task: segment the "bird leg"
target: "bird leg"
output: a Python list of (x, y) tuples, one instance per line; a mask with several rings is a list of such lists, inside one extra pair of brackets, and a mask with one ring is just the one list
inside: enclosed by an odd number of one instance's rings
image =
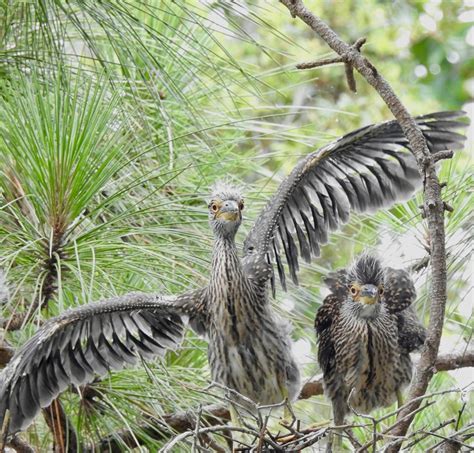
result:
[[(344, 416), (348, 411), (348, 407), (345, 398), (338, 397), (332, 400), (334, 422), (334, 426), (337, 428), (339, 426), (344, 425)], [(336, 429), (330, 432), (328, 447), (329, 451), (335, 452), (336, 453), (342, 451), (342, 444), (341, 429)]]
[(296, 419), (296, 418), (292, 409), (291, 403), (289, 399), (289, 395), (288, 390), (285, 385), (281, 385), (280, 389), (282, 394), (284, 398), (284, 404), (283, 417), (284, 418), (280, 419), (280, 424), (284, 426), (289, 426), (291, 427), (294, 423)]
[[(292, 405), (288, 397), (285, 397), (284, 404), (283, 418), (280, 420), (280, 424), (284, 426), (290, 427), (296, 422), (296, 417), (292, 408)], [(330, 420), (324, 420), (319, 422), (310, 424), (307, 429), (315, 429), (323, 427), (329, 425)], [(283, 392), (287, 394), (287, 390)]]
[(283, 425), (287, 426), (291, 426), (295, 423), (296, 418), (293, 411), (291, 403), (288, 398), (285, 398), (285, 403), (283, 413), (283, 417), (281, 421), (279, 422)]
[(238, 427), (242, 427), (240, 416), (235, 408), (231, 403), (230, 405), (230, 409), (229, 409), (231, 420), (232, 427), (233, 426)]
[(397, 389), (396, 393), (397, 399), (397, 403), (398, 409), (403, 406), (404, 402), (402, 391), (399, 389)]
[[(247, 447), (252, 444), (250, 437), (247, 433), (237, 432), (232, 435), (231, 433), (232, 443), (246, 446)], [(233, 404), (230, 404), (229, 410), (231, 419), (231, 426), (238, 428), (245, 428), (243, 423), (240, 415)], [(236, 447), (235, 445), (232, 451), (235, 451)], [(232, 430), (230, 429), (230, 430), (232, 434)]]

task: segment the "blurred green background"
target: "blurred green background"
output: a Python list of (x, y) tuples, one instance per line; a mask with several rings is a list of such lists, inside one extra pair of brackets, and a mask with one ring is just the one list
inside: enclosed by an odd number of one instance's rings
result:
[[(356, 74), (358, 94), (348, 92), (341, 65), (298, 72), (295, 64), (331, 56), (326, 45), (276, 1), (145, 1), (110, 2), (37, 0), (33, 2), (0, 0), (0, 256), (11, 296), (1, 308), (3, 323), (31, 310), (32, 316), (21, 328), (0, 330), (0, 337), (17, 347), (36, 330), (40, 322), (70, 307), (133, 290), (177, 293), (206, 284), (213, 241), (208, 227), (205, 200), (213, 183), (226, 178), (243, 186), (246, 196), (245, 222), (237, 239), (241, 242), (263, 204), (302, 156), (342, 135), (366, 124), (391, 119), (390, 113), (373, 89)], [(369, 0), (345, 1), (319, 0), (304, 2), (348, 42), (367, 37), (363, 50), (413, 114), (463, 108), (472, 118), (474, 86), (474, 2), (470, 0), (385, 1)], [(197, 410), (198, 405), (218, 401), (220, 396), (204, 390), (209, 380), (205, 343), (190, 333), (179, 352), (138, 369), (113, 373), (94, 385), (101, 396), (101, 404), (92, 404), (67, 391), (61, 399), (84, 445), (91, 445), (121, 429), (131, 429), (152, 452), (164, 443), (149, 438), (141, 426), (148, 418), (182, 410)], [(278, 292), (274, 307), (294, 323), (295, 349), (306, 380), (319, 373), (315, 360), (314, 315), (325, 293), (320, 277), (330, 270), (347, 265), (356, 254), (368, 248), (379, 253), (390, 266), (407, 267), (426, 256), (426, 226), (417, 206), (422, 202), (420, 193), (413, 200), (371, 216), (356, 216), (322, 248), (322, 256), (303, 269), (300, 287)], [(466, 149), (441, 166), (441, 179), (448, 182), (444, 197), (455, 209), (446, 216), (449, 296), (442, 342), (445, 350), (464, 350), (472, 338), (472, 265), (469, 261), (472, 235), (472, 127)], [(472, 423), (472, 397), (466, 392), (453, 392), (418, 416), (411, 430), (436, 426), (452, 417), (459, 420), (438, 432), (448, 436)], [(320, 397), (295, 404), (297, 415), (305, 424), (330, 417), (329, 401)], [(429, 391), (465, 387), (473, 380), (468, 370), (436, 374)], [(24, 437), (41, 452), (51, 448), (51, 434), (40, 416)], [(427, 325), (429, 277), (426, 270), (414, 275), (419, 293), (417, 311)], [(430, 435), (415, 448), (423, 452), (440, 441)], [(372, 434), (362, 429), (356, 434), (362, 442)]]

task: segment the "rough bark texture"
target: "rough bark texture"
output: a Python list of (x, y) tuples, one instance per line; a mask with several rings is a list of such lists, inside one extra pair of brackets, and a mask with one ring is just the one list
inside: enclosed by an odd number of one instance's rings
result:
[[(354, 47), (344, 42), (329, 26), (307, 9), (301, 0), (280, 0), (289, 10), (293, 17), (298, 17), (323, 39), (330, 47), (363, 76), (368, 83), (374, 87), (399, 123), (407, 138), (418, 165), (424, 184), (424, 214), (427, 220), (430, 245), (432, 283), (430, 291), (431, 306), (427, 338), (419, 361), (416, 367), (413, 380), (408, 393), (408, 401), (424, 394), (435, 371), (434, 367), (438, 351), (443, 326), (446, 301), (446, 263), (444, 217), (445, 206), (441, 197), (441, 190), (435, 169), (436, 156), (431, 156), (422, 133), (409, 113), (386, 80), (379, 73), (373, 65)], [(390, 434), (396, 436), (404, 437), (414, 417), (405, 417), (419, 407), (420, 401), (416, 400), (400, 413), (398, 419), (402, 420)], [(400, 450), (401, 442), (389, 450), (392, 452)]]
[(474, 367), (474, 349), (468, 349), (461, 352), (457, 352), (447, 354), (439, 355), (437, 359), (435, 364), (436, 372), (453, 370), (461, 368), (470, 367)]

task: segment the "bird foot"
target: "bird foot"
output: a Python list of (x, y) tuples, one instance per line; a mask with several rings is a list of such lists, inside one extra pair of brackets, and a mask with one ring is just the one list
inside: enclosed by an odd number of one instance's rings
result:
[(279, 424), (287, 428), (292, 427), (296, 420), (296, 418), (293, 412), (291, 404), (287, 397), (285, 398), (285, 402), (282, 419), (281, 417), (279, 423)]
[(294, 424), (294, 420), (293, 417), (283, 417), (279, 419), (279, 424), (286, 428), (289, 427), (290, 427)]

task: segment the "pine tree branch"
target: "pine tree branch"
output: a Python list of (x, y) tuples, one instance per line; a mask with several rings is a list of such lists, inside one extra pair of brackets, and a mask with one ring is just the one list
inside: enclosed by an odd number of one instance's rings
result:
[[(21, 329), (31, 318), (38, 308), (41, 309), (46, 308), (54, 296), (57, 289), (58, 269), (60, 265), (59, 258), (64, 258), (64, 253), (62, 249), (62, 244), (64, 236), (64, 231), (59, 227), (54, 229), (50, 246), (46, 251), (47, 255), (44, 260), (43, 265), (44, 276), (38, 296), (34, 299), (26, 312), (15, 314), (8, 319), (0, 319), (0, 329), (4, 329), (10, 331)], [(55, 399), (49, 407), (41, 409), (45, 420), (53, 435), (54, 440), (55, 450), (60, 453), (77, 451), (77, 435), (72, 424), (69, 420), (59, 399)], [(0, 343), (0, 366), (5, 365), (11, 360), (14, 350), (4, 341)]]
[[(403, 438), (407, 432), (414, 417), (406, 414), (414, 413), (420, 403), (416, 398), (424, 394), (435, 371), (435, 362), (437, 357), (444, 320), (447, 293), (446, 288), (446, 262), (444, 216), (445, 207), (441, 195), (441, 190), (435, 167), (435, 159), (431, 156), (425, 139), (420, 129), (389, 84), (380, 74), (376, 68), (356, 49), (343, 41), (328, 25), (306, 8), (302, 0), (278, 0), (287, 7), (293, 17), (297, 17), (305, 23), (327, 43), (333, 50), (362, 75), (369, 84), (373, 86), (384, 101), (400, 125), (409, 143), (411, 150), (415, 156), (420, 173), (423, 177), (424, 195), (424, 209), (428, 226), (429, 239), (431, 246), (431, 259), (432, 281), (430, 292), (431, 305), (430, 310), (430, 318), (426, 340), (409, 389), (408, 401), (414, 400), (397, 418), (403, 422), (398, 424), (391, 434)], [(397, 452), (401, 446), (401, 441), (390, 448), (389, 453)]]

